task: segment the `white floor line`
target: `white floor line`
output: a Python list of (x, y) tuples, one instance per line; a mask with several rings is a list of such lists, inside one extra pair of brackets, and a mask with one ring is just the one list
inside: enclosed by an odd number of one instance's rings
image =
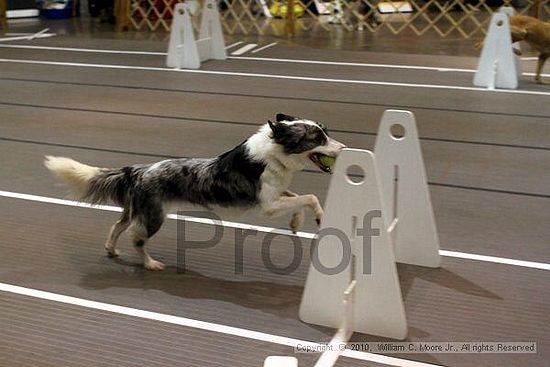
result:
[[(87, 208), (106, 211), (117, 212), (123, 211), (120, 207), (105, 205), (92, 205), (71, 200), (48, 197), (0, 190), (0, 197), (4, 197), (29, 201), (75, 207)], [(536, 262), (491, 256), (474, 254), (445, 250), (439, 250), (442, 256), (465, 259), (516, 266), (542, 270), (550, 270), (550, 264), (546, 263)], [(180, 216), (170, 213), (167, 217), (174, 220), (179, 220), (210, 225), (217, 225), (231, 228), (250, 229), (265, 233), (271, 232), (289, 235), (294, 235), (291, 231), (283, 229), (276, 229), (271, 227), (228, 221), (215, 221), (205, 218), (185, 216)], [(306, 239), (312, 239), (316, 237), (316, 234), (308, 232), (297, 232), (296, 236)]]
[(443, 67), (421, 66), (415, 65), (386, 64), (374, 63), (362, 63), (352, 62), (330, 61), (314, 60), (302, 59), (297, 59), (277, 58), (259, 57), (244, 56), (242, 57), (230, 57), (233, 59), (257, 61), (273, 62), (320, 65), (339, 66), (382, 68), (401, 69), (408, 69), (432, 71), (449, 72), (449, 71), (456, 72), (464, 72), (471, 73), (477, 71), (473, 69), (451, 68)]
[[(123, 315), (162, 322), (197, 329), (275, 344), (286, 346), (294, 348), (299, 344), (305, 346), (320, 347), (319, 343), (307, 341), (254, 331), (246, 329), (181, 317), (122, 306), (89, 300), (8, 284), (0, 283), (0, 291), (71, 305)], [(392, 366), (413, 367), (436, 367), (436, 365), (404, 359), (365, 352), (361, 352), (346, 350), (341, 354), (345, 357)]]
[[(443, 72), (453, 72), (474, 73), (478, 70), (474, 69), (451, 68), (443, 67), (436, 67), (412, 65), (386, 64), (372, 63), (335, 62), (329, 61), (294, 59), (271, 58), (244, 56), (232, 56), (231, 59), (246, 60), (272, 62), (292, 63), (303, 64), (326, 65), (339, 66), (343, 66), (375, 68), (405, 69), (408, 70), (419, 70)], [(525, 76), (534, 76), (536, 73), (521, 73)], [(541, 76), (550, 77), (550, 74), (541, 74)]]
[(149, 67), (126, 65), (98, 64), (48, 61), (17, 59), (0, 59), (0, 62), (7, 63), (11, 63), (60, 66), (67, 67), (96, 68), (126, 70), (152, 71), (163, 72), (198, 74), (208, 75), (233, 76), (252, 78), (260, 78), (303, 81), (329, 83), (364, 85), (372, 85), (392, 87), (401, 87), (425, 89), (453, 90), (464, 91), (470, 91), (488, 93), (497, 93), (548, 96), (550, 92), (522, 90), (490, 89), (471, 87), (446, 85), (424, 84), (405, 83), (362, 80), (309, 77), (289, 75), (284, 75), (257, 73), (233, 72), (206, 70), (176, 69), (157, 67)]
[(258, 45), (254, 43), (250, 43), (252, 44), (247, 44), (244, 46), (232, 52), (231, 55), (241, 55), (253, 49)]
[(277, 42), (274, 42), (267, 45), (261, 47), (250, 52), (253, 54), (254, 54), (277, 45)]
[(49, 28), (46, 28), (34, 34), (29, 37), (29, 40), (32, 40), (45, 34), (49, 31)]
[[(229, 56), (228, 59), (274, 62), (312, 64), (342, 66), (380, 68), (388, 68), (414, 70), (420, 70), (442, 72), (452, 72), (475, 73), (476, 69), (470, 69), (426, 66), (390, 64), (368, 63), (343, 62), (337, 61), (308, 60), (300, 59), (268, 58), (240, 56)], [(166, 52), (130, 51), (119, 50), (97, 49), (76, 48), (45, 46), (0, 44), (0, 47), (9, 48), (34, 49), (57, 51), (83, 52), (88, 53), (104, 53), (138, 55), (165, 56)], [(244, 42), (240, 41), (225, 47), (227, 49), (241, 44)], [(525, 73), (521, 74), (525, 76), (534, 76), (535, 73)], [(537, 58), (530, 58), (528, 57), (521, 60), (537, 60)], [(544, 77), (550, 77), (550, 74), (540, 74)], [(255, 53), (262, 50), (262, 48), (250, 52)]]
[[(24, 35), (30, 36), (36, 34), (34, 33), (14, 33), (8, 32), (10, 33), (5, 33), (5, 36), (26, 36)], [(53, 33), (45, 33), (48, 35), (52, 35), (53, 36), (57, 34)]]
[(550, 270), (550, 264), (546, 263), (535, 262), (506, 258), (490, 256), (474, 254), (453, 251), (445, 250), (440, 250), (440, 255), (443, 256), (472, 260), (489, 262), (510, 265), (537, 269), (544, 270)]
[(134, 55), (165, 56), (168, 54), (165, 52), (135, 51), (127, 50), (118, 50), (96, 49), (88, 49), (68, 47), (43, 46), (27, 45), (1, 44), (0, 43), (0, 48), (9, 48), (24, 49), (43, 50), (69, 52), (96, 53), (105, 54), (117, 54)]
[(41, 38), (49, 38), (54, 36), (57, 34), (47, 33), (43, 33), (45, 34), (28, 35), (24, 36), (20, 36), (10, 37), (0, 38), (0, 42), (12, 41), (31, 40)]
[(243, 41), (240, 41), (236, 42), (225, 47), (225, 49), (228, 49), (234, 47), (243, 43)]

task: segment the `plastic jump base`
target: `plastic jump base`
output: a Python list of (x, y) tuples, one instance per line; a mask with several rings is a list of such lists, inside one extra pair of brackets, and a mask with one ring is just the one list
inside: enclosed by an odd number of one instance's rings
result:
[(166, 66), (176, 68), (199, 69), (202, 62), (210, 59), (225, 60), (227, 57), (217, 4), (214, 0), (205, 0), (203, 7), (198, 41), (195, 38), (191, 17), (196, 12), (198, 5), (196, 1), (192, 0), (187, 0), (186, 2), (176, 4), (174, 10), (174, 15), (169, 44)]
[(521, 74), (520, 69), (519, 58), (514, 55), (513, 48), (519, 49), (518, 45), (512, 45), (509, 21), (509, 16), (514, 15), (515, 11), (511, 8), (507, 7), (502, 7), (498, 13), (493, 14), (481, 54), (479, 61), (477, 70), (474, 77), (474, 85), (488, 88), (489, 89), (501, 88), (510, 89), (517, 89), (518, 85), (518, 78)]
[[(387, 110), (382, 117), (375, 145), (375, 153), (358, 149), (344, 149), (337, 160), (330, 184), (325, 207), (325, 213), (316, 242), (319, 265), (312, 260), (305, 286), (300, 311), (300, 318), (305, 322), (338, 329), (330, 343), (336, 345), (348, 342), (354, 331), (397, 339), (405, 339), (407, 335), (407, 324), (404, 305), (397, 272), (396, 262), (432, 267), (440, 266), (439, 243), (414, 116), (410, 111)], [(332, 351), (323, 353), (315, 366), (333, 366), (340, 354), (338, 347)], [(266, 361), (265, 367), (279, 367), (296, 366), (297, 361), (286, 359)], [(363, 173), (361, 180), (348, 174), (351, 166)]]

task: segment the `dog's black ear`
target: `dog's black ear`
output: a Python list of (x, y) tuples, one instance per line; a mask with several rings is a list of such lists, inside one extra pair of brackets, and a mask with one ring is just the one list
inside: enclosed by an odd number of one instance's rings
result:
[(282, 113), (278, 113), (277, 115), (276, 113), (276, 120), (277, 122), (288, 121), (293, 121), (298, 120), (298, 118), (288, 115)]
[(277, 126), (277, 124), (270, 120), (268, 120), (268, 123), (272, 131), (275, 132), (277, 128), (276, 124)]
[(277, 121), (278, 122), (274, 122), (270, 120), (268, 120), (268, 123), (274, 135), (275, 136), (276, 136), (280, 135), (283, 131), (285, 129), (286, 125)]

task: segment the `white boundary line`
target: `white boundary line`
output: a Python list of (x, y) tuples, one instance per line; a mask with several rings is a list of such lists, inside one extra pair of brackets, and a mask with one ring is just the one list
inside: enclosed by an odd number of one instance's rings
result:
[(477, 71), (474, 69), (451, 68), (441, 67), (423, 66), (413, 65), (388, 64), (372, 63), (360, 63), (352, 62), (330, 61), (317, 60), (297, 59), (278, 58), (256, 57), (246, 56), (244, 57), (232, 57), (232, 59), (244, 60), (289, 63), (322, 65), (341, 66), (381, 68), (402, 69), (408, 69), (432, 71), (447, 72), (453, 71), (454, 72), (463, 72), (472, 73)]
[[(225, 47), (225, 49), (228, 49), (241, 44), (243, 43), (243, 41), (240, 41), (236, 42)], [(165, 52), (164, 54), (166, 54)]]
[[(162, 322), (197, 329), (240, 337), (275, 344), (291, 347), (295, 348), (298, 344), (305, 346), (320, 347), (319, 343), (307, 341), (254, 331), (242, 328), (234, 327), (187, 318), (143, 310), (68, 296), (55, 293), (32, 289), (3, 283), (0, 283), (0, 291), (62, 303), (134, 317)], [(387, 365), (393, 366), (412, 367), (436, 367), (437, 365), (371, 353), (346, 350), (341, 354), (345, 357)]]
[(268, 44), (252, 51), (251, 50), (251, 54), (254, 54), (277, 45), (277, 42), (273, 42), (273, 43)]
[(44, 34), (39, 34), (23, 36), (16, 36), (12, 37), (0, 38), (0, 42), (11, 41), (31, 40), (35, 39), (48, 38), (52, 37), (56, 35), (55, 33), (42, 33)]
[(236, 50), (231, 53), (231, 55), (241, 55), (255, 48), (258, 45), (255, 43), (249, 43), (251, 44), (247, 44)]
[(46, 34), (49, 30), (49, 28), (46, 28), (34, 34), (29, 37), (29, 40), (32, 40), (36, 38)]
[[(469, 69), (412, 65), (387, 64), (369, 63), (363, 63), (315, 60), (275, 58), (250, 57), (244, 56), (229, 56), (228, 59), (274, 62), (293, 63), (343, 66), (381, 68), (388, 68), (433, 71), (442, 72), (454, 72), (475, 73), (476, 69)], [(37, 49), (57, 51), (96, 53), (140, 55), (165, 56), (165, 52), (132, 51), (118, 50), (92, 49), (48, 46), (20, 45), (5, 44), (0, 46), (6, 48)], [(266, 48), (277, 44), (276, 42), (250, 52), (255, 53), (261, 51)], [(241, 44), (244, 42), (240, 41), (225, 47), (227, 49)], [(534, 76), (536, 73), (523, 73), (524, 76)], [(535, 60), (538, 58), (522, 58), (522, 60)], [(544, 77), (550, 77), (550, 74), (540, 74)]]
[[(444, 72), (453, 72), (474, 73), (478, 70), (472, 69), (453, 68), (443, 67), (436, 67), (412, 65), (386, 64), (372, 63), (358, 63), (350, 62), (328, 61), (294, 59), (272, 58), (244, 56), (240, 57), (234, 55), (231, 59), (245, 60), (288, 63), (307, 64), (342, 66), (381, 68), (417, 70)], [(536, 73), (521, 73), (525, 76), (534, 76)], [(541, 76), (548, 77), (550, 74), (541, 74)]]
[(343, 79), (312, 77), (256, 73), (234, 72), (207, 70), (175, 69), (168, 68), (125, 65), (97, 64), (33, 60), (16, 59), (0, 59), (0, 62), (7, 63), (14, 63), (40, 65), (65, 66), (71, 67), (94, 68), (129, 70), (151, 71), (181, 73), (212, 75), (227, 76), (236, 76), (254, 78), (261, 78), (304, 81), (330, 83), (352, 84), (359, 85), (370, 85), (398, 87), (420, 88), (448, 90), (471, 91), (489, 93), (517, 94), (530, 95), (550, 96), (550, 92), (522, 90), (491, 89), (461, 86), (407, 83), (374, 81), (364, 80)]
[[(308, 232), (299, 232), (295, 234), (288, 230), (237, 222), (225, 221), (215, 221), (205, 218), (186, 216), (181, 216), (170, 213), (167, 217), (174, 220), (180, 220), (197, 223), (222, 226), (231, 228), (246, 229), (250, 229), (265, 233), (271, 232), (290, 236), (294, 235), (301, 238), (308, 239), (314, 239), (316, 234)], [(523, 267), (542, 270), (550, 270), (550, 264), (546, 263), (536, 262), (491, 256), (474, 254), (445, 250), (440, 250), (440, 255), (448, 257), (458, 258)], [(70, 200), (20, 193), (5, 191), (0, 190), (0, 197), (10, 198), (45, 203), (84, 208), (115, 212), (123, 212), (120, 207), (105, 205), (93, 205)]]
[[(4, 34), (6, 36), (30, 36), (36, 34), (34, 33), (28, 33), (30, 32), (22, 33), (15, 33), (9, 32)], [(52, 35), (57, 35), (54, 33), (47, 33), (45, 34)]]
[[(89, 49), (81, 48), (65, 47), (43, 46), (28, 45), (2, 44), (0, 47), (3, 48), (31, 49), (37, 50), (62, 51), (71, 52), (94, 53), (116, 54), (137, 55), (164, 56), (168, 54), (165, 52), (137, 51), (127, 50), (119, 50), (97, 49)], [(231, 45), (227, 47), (231, 47)]]
[(464, 259), (489, 262), (510, 265), (531, 268), (542, 270), (550, 270), (550, 264), (546, 263), (535, 262), (505, 258), (490, 256), (474, 254), (453, 251), (445, 250), (440, 250), (440, 255), (445, 256)]

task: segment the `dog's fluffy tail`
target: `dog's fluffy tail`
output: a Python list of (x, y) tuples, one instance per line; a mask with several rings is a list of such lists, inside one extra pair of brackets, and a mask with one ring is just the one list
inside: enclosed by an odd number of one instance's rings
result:
[(89, 166), (81, 163), (69, 158), (61, 157), (45, 156), (44, 165), (68, 186), (75, 199), (82, 201), (87, 201), (93, 203), (103, 203), (111, 200), (118, 204), (123, 204), (125, 200), (125, 192), (128, 187), (125, 183), (126, 175), (123, 169), (107, 169)]

